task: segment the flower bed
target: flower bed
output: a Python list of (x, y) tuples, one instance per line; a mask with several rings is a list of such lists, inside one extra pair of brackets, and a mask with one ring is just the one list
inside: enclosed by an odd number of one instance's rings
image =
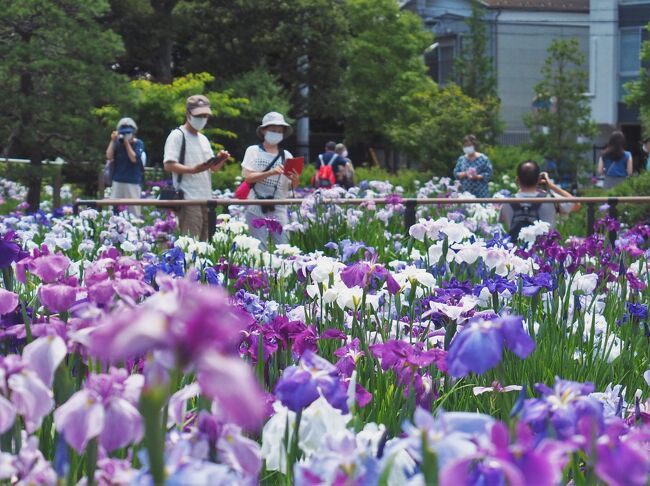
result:
[[(89, 483), (104, 484), (282, 484), (584, 484), (647, 484), (650, 467), (650, 382), (648, 309), (648, 226), (623, 229), (613, 248), (604, 233), (618, 223), (603, 219), (600, 232), (586, 239), (564, 238), (541, 223), (525, 229), (517, 246), (501, 234), (494, 207), (452, 205), (457, 188), (445, 179), (421, 186), (420, 195), (450, 195), (450, 205), (418, 208), (418, 223), (404, 235), (400, 190), (376, 181), (350, 191), (328, 190), (327, 197), (391, 196), (391, 204), (377, 208), (370, 200), (361, 207), (322, 206), (313, 194), (291, 214), (290, 243), (260, 250), (260, 242), (249, 237), (237, 207), (219, 219), (215, 236), (208, 244), (177, 235), (173, 216), (152, 210), (141, 219), (88, 209), (75, 216), (66, 213), (4, 216), (0, 221), (0, 257), (4, 286), (0, 291), (3, 355), (0, 394), (0, 480), (23, 484)], [(263, 219), (258, 224), (280, 230)]]

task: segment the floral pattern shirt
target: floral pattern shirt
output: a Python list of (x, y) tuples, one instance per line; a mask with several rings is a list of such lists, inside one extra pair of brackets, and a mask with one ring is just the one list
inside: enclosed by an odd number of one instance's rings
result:
[(492, 178), (493, 170), (491, 162), (486, 155), (477, 152), (477, 157), (472, 161), (465, 155), (460, 156), (453, 171), (454, 177), (458, 179), (459, 172), (467, 172), (467, 169), (474, 168), (477, 174), (484, 177), (480, 180), (474, 180), (466, 178), (460, 179), (462, 192), (468, 192), (479, 198), (484, 198), (491, 197), (487, 185)]

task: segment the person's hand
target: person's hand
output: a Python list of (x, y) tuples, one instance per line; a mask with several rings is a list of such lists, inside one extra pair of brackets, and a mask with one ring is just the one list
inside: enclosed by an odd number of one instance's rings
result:
[(458, 179), (464, 179), (467, 175), (464, 171), (463, 172), (459, 172), (457, 175)]
[(469, 179), (473, 180), (477, 178), (478, 176), (476, 169), (472, 167), (471, 167), (467, 170), (466, 174)]
[(299, 175), (296, 170), (292, 170), (289, 174), (289, 176), (288, 176), (292, 183), (293, 187), (295, 187), (298, 185), (299, 181)]
[(220, 163), (224, 162), (231, 157), (231, 155), (228, 151), (224, 150), (221, 150), (217, 155), (218, 162), (216, 163)]
[(267, 172), (269, 175), (266, 177), (270, 177), (284, 174), (284, 168), (281, 164), (280, 166), (277, 166)]
[(114, 143), (117, 140), (118, 136), (118, 132), (116, 131), (112, 131), (111, 135), (111, 139)]

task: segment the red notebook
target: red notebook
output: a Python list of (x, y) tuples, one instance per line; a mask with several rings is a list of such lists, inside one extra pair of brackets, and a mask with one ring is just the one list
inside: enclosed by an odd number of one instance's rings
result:
[(284, 175), (289, 176), (294, 169), (299, 175), (302, 173), (304, 165), (304, 157), (298, 157), (286, 159), (284, 166)]

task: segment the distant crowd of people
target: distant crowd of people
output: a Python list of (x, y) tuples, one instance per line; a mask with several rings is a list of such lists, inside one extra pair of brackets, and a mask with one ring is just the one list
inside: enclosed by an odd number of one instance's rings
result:
[[(207, 138), (201, 131), (205, 128), (212, 113), (209, 99), (201, 94), (187, 98), (184, 124), (170, 131), (164, 147), (164, 169), (172, 174), (172, 187), (160, 196), (169, 199), (206, 200), (212, 198), (212, 185), (210, 173), (222, 169), (231, 155), (224, 149), (215, 155)], [(241, 164), (243, 178), (250, 190), (246, 198), (262, 200), (284, 199), (299, 185), (300, 173), (285, 166), (285, 162), (293, 159), (292, 154), (279, 146), (294, 131), (281, 113), (271, 112), (265, 115), (256, 131), (259, 141), (247, 148)], [(517, 198), (545, 197), (556, 198), (553, 202), (545, 203), (503, 204), (499, 218), (514, 239), (522, 228), (539, 219), (555, 226), (556, 213), (567, 213), (579, 209), (578, 205), (561, 203), (561, 198), (572, 196), (557, 184), (535, 161), (527, 160), (517, 166), (516, 182), (518, 187)], [(111, 197), (115, 199), (140, 199), (146, 161), (145, 143), (137, 137), (138, 126), (132, 118), (126, 117), (119, 120), (106, 150), (105, 180), (112, 186)], [(479, 151), (480, 145), (476, 136), (469, 134), (462, 139), (462, 153), (456, 163), (452, 174), (460, 183), (461, 190), (480, 198), (490, 198), (489, 183), (493, 177), (492, 163), (487, 156)], [(329, 141), (314, 162), (315, 172), (310, 182), (314, 188), (328, 188), (338, 186), (348, 189), (355, 185), (355, 170), (345, 145)], [(607, 146), (598, 161), (597, 171), (604, 179), (604, 188), (615, 187), (633, 174), (632, 156), (626, 148), (625, 136), (619, 131), (615, 131), (611, 135)], [(283, 227), (288, 221), (287, 206), (275, 205), (246, 206), (245, 215), (252, 235), (259, 239), (264, 248), (270, 235), (277, 244), (288, 243), (286, 231), (270, 232), (268, 226), (259, 224), (259, 219), (275, 220)], [(208, 239), (208, 215), (206, 206), (181, 205), (177, 212), (180, 232), (204, 240)], [(140, 217), (140, 206), (129, 206), (129, 211)], [(642, 144), (646, 154), (650, 153), (650, 138)]]

